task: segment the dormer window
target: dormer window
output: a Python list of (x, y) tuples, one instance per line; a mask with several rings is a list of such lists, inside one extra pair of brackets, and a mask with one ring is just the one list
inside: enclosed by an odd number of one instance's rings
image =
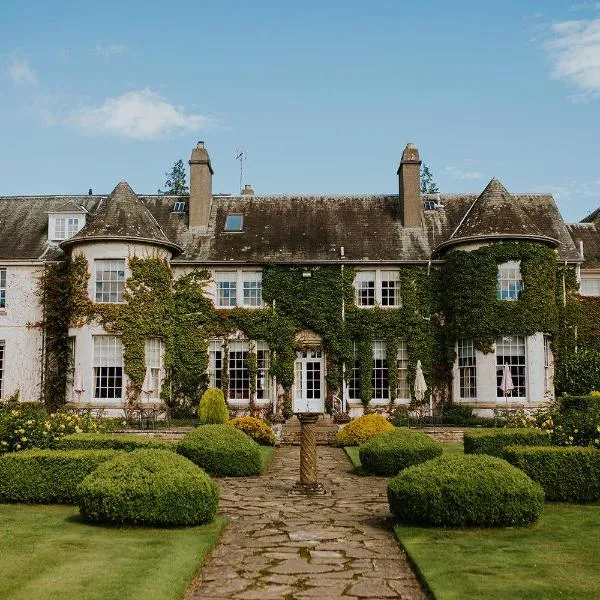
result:
[(243, 214), (230, 214), (226, 216), (226, 217), (224, 230), (230, 232), (238, 232), (243, 230)]
[(176, 213), (185, 213), (187, 208), (187, 202), (185, 201), (176, 201), (174, 204), (173, 208), (173, 212)]
[(498, 265), (497, 286), (497, 299), (502, 300), (518, 300), (524, 287), (520, 269), (520, 261), (509, 261)]
[(62, 241), (73, 237), (85, 224), (85, 216), (82, 214), (71, 214), (61, 213), (59, 214), (49, 214), (48, 233), (48, 239), (55, 241)]

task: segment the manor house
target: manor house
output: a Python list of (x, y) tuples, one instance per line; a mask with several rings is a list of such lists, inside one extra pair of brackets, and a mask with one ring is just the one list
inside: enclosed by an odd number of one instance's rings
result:
[[(209, 273), (200, 293), (212, 303), (213, 320), (233, 315), (239, 324), (250, 313), (277, 320), (262, 338), (244, 326), (210, 329), (208, 316), (191, 334), (202, 338), (201, 384), (223, 387), (231, 408), (245, 410), (250, 403), (277, 414), (287, 401), (294, 411), (344, 410), (355, 416), (367, 406), (414, 402), (416, 362), (420, 360), (428, 386), (426, 401), (468, 403), (484, 414), (501, 405), (536, 406), (555, 395), (555, 347), (568, 299), (600, 295), (600, 208), (578, 224), (565, 224), (550, 194), (511, 193), (495, 178), (478, 194), (422, 194), (420, 190), (420, 156), (413, 143), (405, 146), (397, 172), (398, 191), (388, 195), (310, 196), (260, 196), (247, 184), (238, 196), (212, 193), (213, 166), (202, 141), (191, 151), (189, 197), (138, 194), (123, 180), (107, 195), (0, 197), (0, 391), (4, 399), (19, 391), (22, 400), (42, 399), (51, 369), (64, 371), (64, 399), (114, 407), (137, 397), (174, 402), (178, 375), (173, 338), (159, 334), (146, 338), (140, 362), (145, 370), (144, 383), (129, 369), (127, 337), (97, 318), (68, 318), (63, 333), (69, 359), (60, 365), (48, 360), (48, 353), (56, 349), (56, 313), (48, 310), (41, 283), (51, 267), (79, 257), (87, 266), (85, 294), (90, 305), (120, 306), (127, 302), (133, 257), (159, 259), (169, 266), (174, 282), (198, 269)], [(288, 347), (282, 345), (283, 323), (291, 330)], [(323, 293), (324, 274), (336, 283)], [(470, 260), (477, 256), (483, 261), (481, 269)], [(72, 310), (67, 301), (60, 312)]]

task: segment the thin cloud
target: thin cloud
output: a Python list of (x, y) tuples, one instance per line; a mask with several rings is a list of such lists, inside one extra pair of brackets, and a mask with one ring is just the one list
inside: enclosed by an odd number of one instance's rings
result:
[(462, 167), (450, 166), (445, 166), (444, 172), (449, 176), (454, 179), (465, 180), (475, 180), (483, 178), (483, 174), (477, 171)]
[(37, 83), (37, 77), (35, 73), (31, 68), (28, 60), (14, 55), (11, 55), (8, 60), (8, 64), (6, 69), (9, 76), (15, 85), (28, 85), (35, 86)]
[(125, 92), (116, 98), (108, 98), (99, 106), (80, 109), (66, 119), (67, 123), (86, 135), (93, 135), (120, 137), (134, 139), (152, 139), (176, 132), (195, 132), (213, 123), (211, 118), (198, 114), (189, 114), (181, 107), (175, 106), (158, 94), (148, 89)]
[(550, 28), (552, 38), (546, 41), (545, 46), (553, 62), (552, 77), (556, 79), (563, 80), (575, 85), (580, 93), (573, 98), (578, 101), (600, 95), (600, 18), (591, 20), (572, 20), (555, 23)]
[(114, 43), (105, 45), (97, 44), (95, 49), (96, 55), (102, 58), (107, 60), (113, 57), (126, 53), (128, 50), (127, 46), (123, 44)]

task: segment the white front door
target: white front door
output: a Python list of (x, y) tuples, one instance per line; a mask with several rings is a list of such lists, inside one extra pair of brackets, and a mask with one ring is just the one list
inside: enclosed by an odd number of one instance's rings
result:
[(324, 385), (324, 362), (321, 349), (305, 349), (307, 350), (298, 351), (295, 366), (295, 379), (293, 395), (293, 412), (302, 412), (323, 413), (325, 396)]

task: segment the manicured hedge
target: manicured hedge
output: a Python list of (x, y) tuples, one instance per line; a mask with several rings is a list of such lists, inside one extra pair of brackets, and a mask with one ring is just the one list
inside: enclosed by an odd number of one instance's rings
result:
[(336, 436), (335, 443), (339, 446), (346, 446), (359, 445), (371, 437), (377, 434), (392, 430), (395, 428), (384, 416), (374, 413), (356, 418), (342, 428)]
[(184, 456), (213, 475), (222, 476), (243, 476), (260, 475), (262, 467), (260, 449), (258, 444), (241, 431), (227, 425), (213, 424), (209, 425), (202, 425), (187, 434), (185, 438), (178, 443), (177, 451)]
[(62, 449), (112, 449), (126, 451), (132, 451), (138, 449), (158, 449), (175, 451), (177, 447), (175, 443), (164, 440), (142, 436), (121, 434), (82, 433), (67, 435), (58, 443), (58, 447)]
[(496, 428), (494, 429), (481, 429), (470, 431), (465, 431), (464, 436), (464, 450), (465, 454), (486, 454), (494, 456), (501, 457), (504, 448), (510, 445), (545, 446), (551, 446), (551, 438), (548, 432), (532, 428)]
[(112, 450), (27, 450), (20, 452), (7, 454), (0, 456), (0, 502), (47, 503), (76, 503), (76, 489), (86, 476), (103, 463), (118, 456), (119, 452)]
[(389, 481), (387, 494), (391, 512), (402, 522), (440, 526), (501, 526), (526, 524), (537, 520), (543, 507), (544, 495), (541, 487), (520, 470), (499, 458), (483, 455), (446, 455), (406, 469)]
[(504, 449), (504, 458), (514, 465), (522, 470), (532, 479), (541, 485), (548, 500), (572, 502), (589, 502), (600, 500), (600, 450), (588, 447), (542, 447), (510, 446)]
[(169, 451), (153, 450), (134, 450), (105, 463), (83, 480), (78, 489), (80, 511), (85, 520), (92, 522), (158, 526), (171, 526), (196, 525), (212, 521), (218, 508), (219, 488), (206, 473), (188, 460)]
[(397, 428), (388, 432), (377, 434), (361, 444), (359, 448), (359, 456), (363, 469), (374, 474), (386, 476), (397, 475), (401, 470), (413, 465), (418, 464), (439, 456), (443, 453), (442, 445), (426, 434), (405, 428)]
[(235, 427), (250, 437), (260, 445), (267, 446), (274, 446), (276, 442), (276, 438), (271, 428), (262, 420), (251, 416), (244, 416), (232, 419), (228, 421), (228, 425)]

